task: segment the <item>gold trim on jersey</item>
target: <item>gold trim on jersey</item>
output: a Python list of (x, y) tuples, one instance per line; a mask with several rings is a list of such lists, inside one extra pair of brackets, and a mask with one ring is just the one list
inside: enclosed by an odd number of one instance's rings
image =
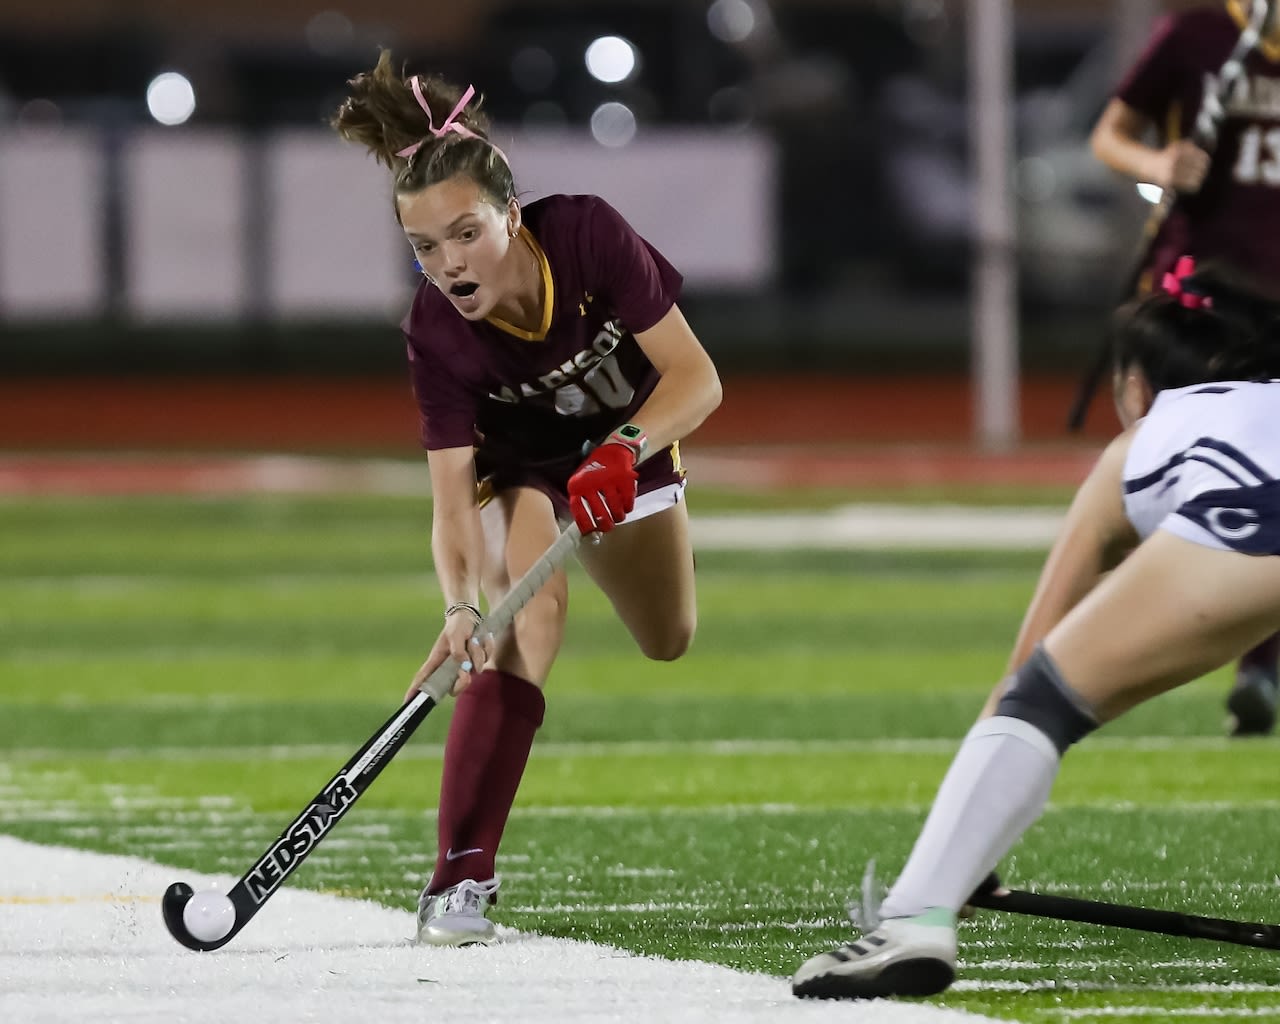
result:
[(679, 477), (683, 479), (687, 475), (686, 471), (681, 462), (680, 449), (680, 441), (677, 440), (671, 444), (670, 449), (673, 468)]
[[(1280, 23), (1273, 14), (1264, 34), (1258, 45), (1258, 49), (1269, 61), (1280, 62)], [(1249, 13), (1252, 7), (1252, 2), (1247, 8), (1243, 0), (1226, 0), (1226, 8), (1230, 16), (1239, 28), (1243, 30), (1249, 22)]]
[(1175, 99), (1171, 104), (1166, 114), (1166, 121), (1164, 139), (1166, 144), (1176, 141), (1181, 137), (1182, 104)]
[(544, 341), (550, 328), (554, 306), (554, 284), (549, 262), (544, 251), (527, 227), (522, 224), (519, 231), (519, 238), (527, 244), (537, 260), (543, 283), (543, 306), (539, 328), (532, 332), (518, 327), (494, 315), (486, 316), (486, 321), (503, 331), (525, 341)]

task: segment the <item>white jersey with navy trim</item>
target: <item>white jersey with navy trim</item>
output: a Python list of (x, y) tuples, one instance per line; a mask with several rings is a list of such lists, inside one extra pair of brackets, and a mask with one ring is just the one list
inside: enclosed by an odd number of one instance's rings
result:
[(1280, 380), (1257, 382), (1217, 382), (1161, 391), (1144, 419), (1139, 424), (1126, 459), (1124, 471), (1124, 505), (1127, 516), (1142, 539), (1161, 528), (1201, 545), (1257, 553), (1275, 553), (1271, 539), (1280, 529), (1280, 427)]

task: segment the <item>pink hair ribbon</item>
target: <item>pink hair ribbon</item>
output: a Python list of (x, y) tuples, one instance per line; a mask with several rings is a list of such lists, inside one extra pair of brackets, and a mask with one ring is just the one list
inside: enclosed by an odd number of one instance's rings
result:
[(1211, 309), (1213, 305), (1212, 297), (1199, 295), (1188, 292), (1183, 288), (1183, 281), (1195, 272), (1195, 259), (1188, 255), (1184, 255), (1178, 259), (1172, 272), (1166, 272), (1162, 279), (1162, 290), (1176, 299), (1186, 309)]
[[(414, 75), (410, 83), (412, 91), (419, 105), (426, 114), (430, 136), (439, 139), (452, 132), (464, 137), (479, 139), (487, 143), (506, 161), (506, 157), (502, 150), (487, 139), (468, 128), (456, 119), (476, 93), (473, 84), (468, 86), (453, 109), (438, 128), (434, 124), (432, 111), (423, 94), (419, 77)], [(428, 140), (424, 138), (397, 152), (396, 156), (409, 158)]]

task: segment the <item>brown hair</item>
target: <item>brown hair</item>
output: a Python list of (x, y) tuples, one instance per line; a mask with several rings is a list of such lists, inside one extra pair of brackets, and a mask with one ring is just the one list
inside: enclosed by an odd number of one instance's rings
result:
[[(384, 48), (374, 69), (349, 80), (350, 93), (331, 120), (331, 125), (343, 139), (364, 145), (377, 159), (395, 173), (394, 195), (417, 193), (427, 187), (459, 175), (471, 178), (494, 205), (504, 210), (516, 193), (511, 170), (502, 154), (488, 141), (489, 118), (481, 111), (482, 99), (473, 99), (455, 119), (479, 138), (449, 132), (437, 137), (429, 132), (427, 116), (412, 91), (410, 79), (395, 69), (390, 51)], [(440, 126), (464, 93), (462, 89), (437, 76), (416, 76), (434, 123)], [(407, 158), (396, 154), (416, 143), (422, 144)]]

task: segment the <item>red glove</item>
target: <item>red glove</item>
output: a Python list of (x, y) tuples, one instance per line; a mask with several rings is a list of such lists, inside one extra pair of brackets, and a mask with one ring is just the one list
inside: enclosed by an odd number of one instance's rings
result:
[(607, 532), (624, 519), (634, 506), (637, 489), (637, 472), (635, 468), (635, 456), (629, 447), (616, 443), (605, 443), (594, 449), (568, 481), (569, 504), (575, 520), (584, 536), (596, 531)]

